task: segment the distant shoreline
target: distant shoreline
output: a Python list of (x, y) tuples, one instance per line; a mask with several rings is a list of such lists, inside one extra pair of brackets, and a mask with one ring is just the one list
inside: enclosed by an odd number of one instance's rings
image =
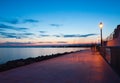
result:
[(0, 46), (0, 48), (18, 48), (16, 47), (25, 48), (29, 47), (33, 48), (31, 47), (35, 48), (33, 47), (40, 48), (64, 48), (62, 47), (67, 48), (73, 47), (71, 48), (76, 47), (74, 48), (79, 47), (81, 48), (86, 47), (91, 47), (93, 45), (89, 44), (79, 44), (81, 45), (77, 44), (72, 44), (74, 45), (46, 45), (34, 46)]
[(0, 64), (0, 72), (6, 71), (12, 69), (23, 66), (28, 65), (33, 63), (38, 62), (45, 60), (46, 60), (60, 56), (62, 56), (67, 54), (83, 51), (81, 50), (77, 51), (75, 51), (60, 53), (49, 55), (43, 56), (33, 57), (35, 58), (30, 57), (26, 59), (20, 59), (9, 61), (3, 64)]

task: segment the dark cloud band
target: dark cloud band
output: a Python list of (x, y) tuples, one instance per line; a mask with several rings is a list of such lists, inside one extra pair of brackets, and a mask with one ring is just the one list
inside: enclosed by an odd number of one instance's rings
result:
[(11, 38), (20, 39), (25, 38), (29, 38), (29, 36), (35, 35), (32, 33), (10, 33), (4, 32), (0, 32), (0, 36), (4, 38)]
[(63, 25), (60, 24), (49, 24), (54, 27), (59, 27)]
[(0, 24), (0, 29), (6, 30), (6, 29), (19, 31), (27, 30), (27, 28), (16, 27), (3, 24)]
[(38, 23), (39, 21), (40, 20), (30, 19), (25, 19), (21, 20), (17, 19), (10, 19), (4, 18), (0, 18), (0, 22), (3, 22), (11, 24), (16, 24), (29, 23)]
[(77, 35), (74, 34), (72, 35), (64, 35), (62, 36), (66, 38), (73, 37), (85, 37), (94, 36), (98, 34), (87, 34), (83, 35), (75, 34)]
[(46, 31), (38, 31), (41, 33), (46, 33)]

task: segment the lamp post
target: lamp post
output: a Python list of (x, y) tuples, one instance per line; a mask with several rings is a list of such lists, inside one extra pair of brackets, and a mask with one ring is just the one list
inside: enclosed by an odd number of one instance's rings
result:
[(101, 21), (99, 25), (101, 37), (101, 47), (103, 45), (102, 38), (102, 33), (103, 23)]

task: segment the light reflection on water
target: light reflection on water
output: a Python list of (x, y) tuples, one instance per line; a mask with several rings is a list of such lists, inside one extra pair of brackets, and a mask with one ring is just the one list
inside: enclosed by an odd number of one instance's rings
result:
[(35, 57), (43, 55), (43, 56), (48, 55), (60, 53), (68, 52), (82, 50), (87, 49), (85, 48), (0, 48), (0, 64), (4, 63), (11, 60), (22, 59), (24, 59), (30, 57)]

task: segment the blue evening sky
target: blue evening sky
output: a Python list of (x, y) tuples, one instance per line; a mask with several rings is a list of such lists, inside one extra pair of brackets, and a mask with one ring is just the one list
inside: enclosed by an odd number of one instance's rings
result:
[(67, 44), (88, 43), (95, 43), (99, 42), (100, 38), (99, 32), (100, 34), (99, 28), (98, 26), (101, 21), (104, 25), (103, 30), (103, 35), (104, 39), (112, 33), (113, 31), (120, 22), (120, 7), (119, 5), (120, 1), (118, 0), (0, 0), (0, 41), (0, 45), (4, 44), (7, 45), (11, 44), (12, 45), (33, 45), (54, 44)]

